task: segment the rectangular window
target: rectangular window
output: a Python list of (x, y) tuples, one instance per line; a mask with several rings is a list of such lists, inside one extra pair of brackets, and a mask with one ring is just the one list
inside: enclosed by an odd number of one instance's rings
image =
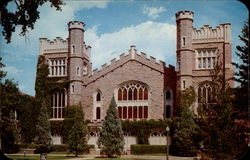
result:
[(101, 109), (102, 108), (98, 107), (96, 109), (96, 119), (100, 119), (101, 117)]
[(143, 117), (143, 107), (141, 106), (139, 106), (139, 118), (142, 119)]
[(118, 107), (119, 118), (122, 119), (122, 107)]
[(171, 118), (171, 106), (170, 105), (166, 105), (166, 109), (165, 114), (166, 112), (166, 118)]
[(184, 90), (186, 88), (186, 84), (184, 79), (182, 83), (183, 85), (182, 86)]
[(136, 119), (137, 119), (137, 107), (135, 105), (133, 108), (133, 118)]
[(60, 58), (62, 59), (52, 59), (48, 60), (48, 62), (50, 70), (49, 76), (65, 76), (66, 74), (66, 62), (65, 58)]
[(183, 48), (183, 46), (186, 46), (186, 36), (182, 36), (181, 40), (183, 41), (181, 43)]
[(127, 119), (127, 107), (123, 107), (123, 119)]
[(130, 105), (128, 108), (128, 119), (132, 119), (132, 107)]
[(148, 106), (144, 106), (144, 118), (147, 119), (148, 117)]

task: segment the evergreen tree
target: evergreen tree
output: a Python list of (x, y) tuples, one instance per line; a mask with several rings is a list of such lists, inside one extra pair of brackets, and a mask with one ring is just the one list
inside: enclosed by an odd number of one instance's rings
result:
[(109, 157), (118, 156), (122, 155), (122, 154), (124, 147), (124, 136), (123, 134), (121, 122), (118, 115), (116, 102), (115, 101), (114, 97), (113, 96), (111, 102), (107, 111), (107, 114), (104, 121), (102, 125), (102, 131), (101, 129), (100, 134), (97, 144), (98, 142), (98, 146), (101, 148), (101, 152)]
[(239, 35), (240, 40), (244, 43), (243, 44), (242, 46), (236, 46), (237, 51), (236, 54), (240, 59), (242, 61), (238, 63), (233, 63), (237, 70), (235, 76), (235, 80), (240, 83), (240, 87), (235, 88), (235, 94), (234, 109), (236, 112), (236, 118), (241, 119), (247, 119), (248, 115), (248, 109), (249, 99), (248, 95), (249, 91), (249, 46), (249, 24), (248, 20), (247, 20), (244, 25), (241, 32), (241, 35)]
[(35, 144), (37, 144), (36, 148), (36, 152), (41, 153), (47, 153), (51, 151), (52, 144), (51, 146), (52, 137), (50, 132), (50, 128), (49, 117), (47, 111), (47, 106), (45, 101), (42, 101), (42, 104), (40, 109), (40, 113), (38, 119), (38, 121), (36, 127), (36, 135), (34, 140)]
[[(86, 123), (84, 121), (84, 113), (81, 105), (77, 106), (72, 106), (68, 108), (76, 108), (72, 110), (75, 111), (73, 117), (67, 117), (66, 121), (68, 121), (65, 123), (72, 124), (71, 126), (67, 125), (70, 128), (67, 135), (68, 136), (67, 139), (66, 143), (68, 146), (68, 150), (72, 153), (74, 153), (76, 157), (77, 157), (79, 153), (83, 152), (87, 147), (87, 139), (86, 141), (87, 132), (88, 132)], [(73, 123), (73, 124), (71, 123), (72, 121)]]
[(194, 117), (193, 113), (190, 109), (191, 106), (195, 100), (195, 92), (193, 87), (190, 87), (185, 90), (181, 92), (180, 105), (180, 112), (178, 116), (174, 118), (173, 123), (174, 134), (173, 139), (173, 153), (180, 156), (191, 156), (195, 155), (196, 151), (197, 151), (199, 139), (198, 138), (198, 132), (199, 128), (194, 119)]
[[(231, 160), (235, 159), (239, 154), (242, 149), (239, 140), (240, 139), (236, 124), (232, 116), (233, 111), (232, 100), (232, 93), (228, 85), (225, 81), (223, 75), (222, 68), (220, 64), (216, 64), (211, 72), (212, 82), (210, 84), (212, 88), (212, 99), (211, 97), (212, 102), (202, 106), (199, 106), (200, 110), (199, 111), (199, 121), (202, 132), (203, 140), (202, 146), (201, 150), (202, 154), (215, 160), (225, 160), (223, 159)], [(225, 84), (224, 88), (222, 84)]]

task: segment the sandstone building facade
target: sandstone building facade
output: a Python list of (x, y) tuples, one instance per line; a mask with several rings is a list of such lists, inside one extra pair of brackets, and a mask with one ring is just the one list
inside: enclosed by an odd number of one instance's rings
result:
[[(131, 46), (127, 54), (121, 54), (119, 59), (112, 59), (110, 64), (103, 64), (101, 70), (92, 70), (91, 55), (91, 47), (85, 44), (84, 39), (84, 23), (76, 21), (69, 22), (68, 27), (69, 37), (65, 40), (58, 37), (52, 41), (45, 38), (40, 38), (40, 51), (39, 55), (43, 55), (48, 63), (50, 72), (49, 76), (69, 79), (70, 83), (64, 92), (54, 93), (52, 97), (52, 111), (51, 120), (63, 120), (66, 107), (75, 104), (81, 103), (84, 109), (85, 114), (85, 118), (90, 120), (92, 125), (100, 125), (106, 114), (112, 96), (116, 98), (118, 114), (121, 119), (164, 119), (173, 117), (177, 98), (176, 94), (178, 90), (183, 90), (193, 85), (198, 95), (197, 102), (193, 105), (192, 110), (196, 112), (200, 97), (204, 98), (208, 104), (211, 92), (209, 71), (213, 68), (214, 63), (218, 60), (222, 62), (225, 72), (225, 76), (227, 79), (233, 76), (233, 71), (231, 63), (231, 33), (230, 24), (221, 24), (214, 29), (205, 24), (200, 30), (193, 27), (193, 21), (194, 13), (189, 11), (181, 11), (176, 13), (177, 35), (177, 47), (176, 52), (177, 66), (166, 66), (164, 61), (158, 61), (152, 56), (148, 56), (144, 53), (137, 53), (135, 46)], [(232, 80), (229, 84), (233, 85)]]

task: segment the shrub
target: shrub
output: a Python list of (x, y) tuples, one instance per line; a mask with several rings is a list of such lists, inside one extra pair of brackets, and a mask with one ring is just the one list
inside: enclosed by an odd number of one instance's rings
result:
[(53, 145), (54, 151), (57, 152), (66, 152), (67, 150), (67, 145), (63, 144), (59, 145)]
[(165, 145), (131, 145), (131, 154), (136, 154), (138, 155), (143, 154), (147, 154), (162, 153), (166, 153), (167, 149), (167, 146)]

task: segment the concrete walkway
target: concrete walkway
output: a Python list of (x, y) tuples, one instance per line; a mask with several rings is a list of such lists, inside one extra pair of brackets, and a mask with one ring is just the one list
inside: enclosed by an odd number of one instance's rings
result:
[[(156, 156), (140, 155), (125, 155), (119, 158), (123, 159), (127, 159), (131, 158), (136, 159), (155, 160), (166, 160), (166, 156)], [(100, 155), (86, 154), (88, 155), (80, 155), (80, 157), (78, 158), (74, 158), (72, 154), (72, 159), (67, 159), (70, 160), (81, 160), (96, 159), (94, 158), (98, 159), (100, 159), (95, 157), (100, 157)], [(193, 157), (181, 157), (169, 156), (169, 160), (192, 160), (195, 158)], [(60, 154), (49, 154), (49, 156), (61, 156), (66, 157), (64, 156), (68, 156), (70, 155)], [(22, 154), (6, 154), (9, 155), (24, 155)], [(39, 155), (37, 154), (25, 154), (28, 155)]]
[[(155, 160), (166, 160), (166, 156), (153, 156), (137, 155), (124, 155), (126, 156), (122, 156), (121, 159), (126, 159), (130, 158), (133, 159), (131, 158), (136, 159), (140, 159)], [(195, 158), (193, 157), (181, 157), (169, 156), (169, 160), (192, 160)], [(98, 157), (98, 154), (97, 156), (91, 155), (85, 155), (81, 158), (73, 158), (69, 160), (80, 160), (95, 159), (95, 157)]]

